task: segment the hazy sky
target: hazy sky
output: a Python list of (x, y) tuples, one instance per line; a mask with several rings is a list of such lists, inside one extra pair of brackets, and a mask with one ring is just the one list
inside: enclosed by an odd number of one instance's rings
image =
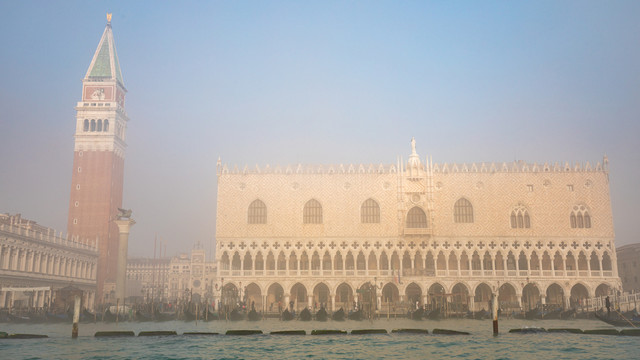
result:
[(216, 161), (220, 155), (224, 163), (253, 166), (302, 163), (393, 163), (410, 152), (409, 140), (415, 135), (420, 156), (432, 155), (435, 162), (480, 162), (524, 160), (530, 162), (599, 162), (606, 153), (610, 160), (611, 197), (618, 246), (639, 241), (636, 225), (640, 193), (640, 1), (321, 1), (226, 1), (222, 2), (98, 1), (0, 1), (0, 155), (0, 212), (19, 213), (42, 224), (65, 232), (72, 170), (76, 102), (80, 100), (83, 79), (106, 23), (105, 12), (113, 12), (113, 32), (127, 90), (128, 124), (124, 206), (132, 209), (136, 222), (129, 243), (131, 256), (152, 256), (155, 233), (167, 243), (167, 255), (189, 250), (196, 241), (210, 245), (215, 237)]

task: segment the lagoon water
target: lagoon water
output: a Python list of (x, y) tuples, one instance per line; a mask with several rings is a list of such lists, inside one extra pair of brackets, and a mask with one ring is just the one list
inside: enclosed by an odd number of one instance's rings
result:
[[(303, 359), (414, 359), (437, 358), (488, 359), (529, 359), (533, 358), (556, 359), (640, 359), (640, 338), (627, 336), (585, 335), (562, 333), (510, 334), (508, 329), (527, 327), (596, 329), (613, 327), (598, 320), (547, 320), (543, 321), (510, 319), (500, 321), (500, 336), (492, 336), (492, 324), (490, 320), (466, 320), (416, 321), (405, 319), (381, 319), (373, 321), (282, 322), (273, 318), (257, 322), (229, 322), (221, 321), (190, 323), (175, 321), (159, 323), (80, 324), (80, 335), (78, 339), (71, 339), (71, 324), (0, 324), (0, 330), (9, 333), (32, 333), (48, 335), (49, 339), (0, 340), (0, 359)], [(429, 330), (429, 335), (406, 334), (352, 335), (333, 335), (311, 336), (311, 329), (336, 329), (345, 330), (378, 329), (421, 328)], [(94, 338), (95, 331), (131, 331), (176, 330), (179, 336), (112, 338)], [(229, 329), (260, 329), (266, 335), (237, 336), (223, 335)], [(457, 330), (471, 332), (469, 336), (431, 335), (433, 328)], [(277, 330), (306, 330), (307, 336), (267, 335)], [(181, 336), (185, 332), (219, 332), (217, 336)]]

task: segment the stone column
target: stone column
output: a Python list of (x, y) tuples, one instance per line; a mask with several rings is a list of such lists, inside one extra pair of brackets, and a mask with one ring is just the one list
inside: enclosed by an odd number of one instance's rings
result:
[(335, 306), (335, 298), (336, 294), (332, 294), (331, 296), (330, 294), (331, 300), (331, 312), (335, 312), (336, 311)]
[(119, 304), (124, 304), (124, 300), (126, 295), (126, 269), (127, 263), (128, 241), (130, 229), (136, 222), (132, 219), (127, 218), (114, 221), (119, 229), (119, 240), (116, 285), (116, 299), (119, 299)]
[(4, 308), (5, 307), (6, 297), (6, 291), (1, 291), (0, 289), (0, 308)]

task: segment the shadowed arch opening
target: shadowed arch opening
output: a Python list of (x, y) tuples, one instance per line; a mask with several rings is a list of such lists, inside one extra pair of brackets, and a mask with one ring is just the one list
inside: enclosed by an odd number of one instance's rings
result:
[(410, 308), (416, 309), (414, 308), (416, 308), (422, 304), (422, 291), (420, 287), (415, 283), (411, 283), (406, 287), (405, 292), (405, 296), (409, 303)]
[(309, 306), (308, 302), (307, 293), (307, 289), (302, 283), (297, 283), (292, 286), (290, 294), (290, 306), (293, 301), (293, 309), (297, 312)]
[(337, 288), (335, 298), (335, 309), (344, 308), (345, 312), (351, 309), (351, 305), (353, 301), (353, 291), (350, 285), (346, 283), (341, 283)]
[(380, 209), (379, 205), (375, 200), (371, 199), (367, 199), (361, 206), (361, 223), (380, 223)]
[(321, 307), (325, 307), (326, 308), (329, 301), (329, 293), (330, 295), (329, 287), (324, 283), (319, 283), (314, 287), (313, 292), (313, 308), (314, 312)]
[(586, 305), (585, 302), (586, 299), (589, 298), (589, 294), (587, 288), (579, 283), (574, 285), (571, 289), (570, 298), (570, 306), (573, 308), (580, 308)]
[(456, 316), (461, 317), (469, 311), (469, 290), (465, 285), (461, 283), (457, 283), (452, 289), (452, 297), (451, 312)]
[(428, 224), (427, 219), (425, 212), (421, 208), (417, 207), (412, 207), (407, 214), (406, 225), (407, 228), (427, 228)]
[(303, 224), (323, 224), (323, 212), (321, 204), (315, 199), (311, 199), (304, 205), (303, 214)]
[(245, 289), (245, 297), (247, 300), (247, 304), (248, 310), (254, 309), (259, 312), (263, 312), (264, 310), (262, 300), (262, 294), (259, 286), (254, 283), (250, 283), (252, 284), (247, 285)]
[(248, 210), (248, 224), (267, 224), (267, 210), (266, 206), (262, 200), (256, 199), (249, 205)]
[(393, 306), (397, 303), (399, 302), (399, 291), (396, 285), (392, 283), (389, 283), (385, 284), (382, 290), (382, 298), (383, 306), (385, 304)]
[(454, 223), (474, 223), (473, 207), (471, 203), (465, 198), (460, 198), (454, 205)]
[(432, 310), (441, 309), (439, 310), (444, 311), (446, 299), (445, 290), (443, 286), (438, 283), (433, 283), (429, 288), (427, 293), (428, 299), (427, 298), (429, 308)]
[(550, 309), (549, 310), (564, 308), (564, 291), (560, 285), (553, 283), (547, 288), (546, 293), (546, 303)]
[(267, 291), (266, 303), (268, 304), (269, 310), (267, 311), (272, 312), (277, 311), (278, 313), (282, 312), (286, 305), (284, 303), (284, 290), (282, 286), (278, 283), (274, 283), (270, 285)]
[(474, 304), (476, 309), (484, 310), (490, 312), (491, 310), (490, 305), (490, 301), (492, 296), (492, 292), (490, 286), (485, 283), (480, 283), (476, 288), (474, 294)]

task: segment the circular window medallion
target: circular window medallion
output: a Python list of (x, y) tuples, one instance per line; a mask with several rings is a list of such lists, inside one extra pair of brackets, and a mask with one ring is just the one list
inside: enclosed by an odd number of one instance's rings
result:
[(389, 182), (384, 182), (383, 184), (383, 188), (384, 190), (388, 190), (391, 189), (391, 183)]
[(417, 203), (421, 201), (420, 200), (421, 198), (419, 194), (414, 194), (411, 196), (411, 200), (413, 203)]
[(291, 188), (294, 190), (298, 190), (300, 188), (300, 184), (296, 182), (295, 182), (291, 184)]
[(443, 188), (443, 184), (442, 182), (438, 182), (436, 185), (436, 189), (439, 190)]
[(238, 184), (238, 187), (241, 191), (242, 190), (246, 189), (246, 184), (242, 182)]
[(194, 280), (193, 285), (195, 288), (199, 288), (201, 284), (200, 280)]
[(545, 179), (543, 182), (543, 186), (546, 188), (549, 188), (551, 185), (551, 181), (549, 179)]
[(351, 184), (347, 182), (347, 183), (344, 184), (344, 188), (345, 190), (349, 190), (351, 188)]
[(587, 188), (590, 188), (592, 185), (593, 184), (591, 180), (589, 179), (585, 182), (584, 186)]
[(484, 184), (483, 182), (479, 182), (476, 184), (476, 188), (478, 189), (482, 189), (484, 188)]

